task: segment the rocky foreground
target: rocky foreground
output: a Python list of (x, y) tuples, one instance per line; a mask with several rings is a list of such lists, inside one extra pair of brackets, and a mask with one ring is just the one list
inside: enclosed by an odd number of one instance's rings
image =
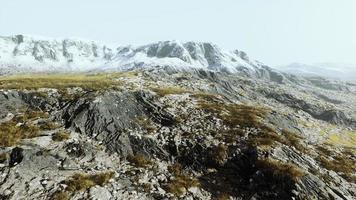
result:
[(122, 73), (14, 76), (0, 78), (0, 199), (52, 199), (56, 200), (77, 199), (238, 199), (345, 199), (356, 199), (355, 153), (356, 135), (356, 84), (335, 82), (318, 78), (300, 79), (291, 76), (289, 80), (273, 81), (199, 70), (192, 72), (186, 72), (157, 68), (149, 70), (140, 70)]

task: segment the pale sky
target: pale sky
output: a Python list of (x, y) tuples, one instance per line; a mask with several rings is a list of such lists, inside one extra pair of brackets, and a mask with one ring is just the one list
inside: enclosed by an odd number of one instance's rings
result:
[(321, 62), (339, 62), (356, 64), (356, 0), (17, 0), (0, 0), (0, 35), (24, 34), (51, 37), (69, 37), (80, 38), (118, 45), (132, 44), (137, 45), (165, 40), (196, 41), (212, 42), (228, 50), (238, 49), (246, 51), (251, 58), (259, 60), (269, 65), (280, 65), (298, 62), (309, 64)]

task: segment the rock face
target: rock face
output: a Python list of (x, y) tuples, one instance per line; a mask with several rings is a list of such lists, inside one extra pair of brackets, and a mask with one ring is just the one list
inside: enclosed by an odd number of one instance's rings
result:
[[(10, 89), (6, 87), (13, 82), (5, 79), (0, 82), (0, 140), (0, 199), (189, 199), (348, 199), (355, 199), (354, 148), (355, 94), (354, 84), (348, 84), (347, 89), (338, 91), (287, 81), (275, 74), (271, 79), (259, 79), (254, 76), (244, 76), (203, 70), (181, 71), (165, 67), (109, 74), (105, 78), (112, 80), (116, 87), (94, 87), (92, 82), (64, 83), (57, 88), (44, 88)], [(177, 56), (188, 61), (195, 58), (193, 47), (214, 55), (215, 47), (190, 43), (179, 48), (169, 43), (168, 47), (157, 46), (142, 48), (152, 56)], [(242, 59), (249, 60), (243, 52), (236, 52)], [(132, 51), (121, 49), (122, 53)], [(88, 78), (97, 75), (89, 73)], [(20, 37), (16, 41), (26, 40)]]
[(66, 127), (71, 127), (84, 134), (87, 133), (92, 138), (104, 141), (107, 145), (109, 150), (114, 151), (125, 156), (132, 153), (132, 149), (130, 143), (128, 135), (123, 133), (124, 130), (134, 129), (137, 123), (133, 120), (143, 114), (143, 107), (139, 105), (132, 94), (123, 94), (107, 93), (98, 97), (93, 101), (88, 101), (87, 97), (83, 97), (65, 107), (62, 115)]
[(348, 116), (342, 111), (338, 110), (329, 110), (328, 108), (324, 108), (320, 106), (311, 104), (305, 101), (306, 100), (299, 99), (290, 94), (284, 94), (270, 93), (272, 94), (267, 94), (267, 97), (276, 99), (278, 101), (290, 107), (302, 110), (308, 113), (314, 117), (314, 118), (326, 121), (335, 124), (342, 124), (348, 126), (356, 127), (356, 121), (352, 119)]

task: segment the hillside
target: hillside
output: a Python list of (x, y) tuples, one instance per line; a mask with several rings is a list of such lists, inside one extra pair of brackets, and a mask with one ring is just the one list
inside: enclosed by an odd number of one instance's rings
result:
[(0, 78), (0, 144), (1, 164), (0, 199), (194, 199), (353, 199), (356, 195), (355, 187), (356, 85), (351, 83), (340, 85), (341, 90), (309, 84), (300, 85), (290, 82), (280, 83), (248, 76), (201, 70), (185, 72), (164, 67), (146, 68), (126, 72), (53, 74), (37, 74), (8, 76)]

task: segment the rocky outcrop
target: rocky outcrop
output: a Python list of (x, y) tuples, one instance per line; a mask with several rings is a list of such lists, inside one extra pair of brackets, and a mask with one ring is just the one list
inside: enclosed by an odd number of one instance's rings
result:
[(356, 123), (354, 120), (353, 120), (343, 112), (338, 110), (331, 110), (327, 108), (320, 107), (320, 106), (309, 103), (302, 99), (300, 99), (290, 94), (284, 93), (285, 94), (269, 93), (265, 95), (269, 98), (273, 98), (282, 103), (290, 107), (302, 110), (308, 113), (315, 118), (321, 120), (329, 122), (334, 124), (338, 124), (342, 125), (355, 127)]
[[(344, 108), (355, 106), (349, 101), (335, 105), (335, 109), (327, 109), (331, 102), (321, 99), (317, 105), (313, 100), (320, 89), (316, 87), (292, 86), (277, 74), (275, 83), (252, 77), (198, 70), (184, 72), (159, 68), (142, 71), (137, 71), (136, 75), (125, 76), (121, 74), (114, 76), (121, 84), (119, 88), (89, 89), (75, 87), (65, 88), (46, 88), (26, 90), (1, 90), (0, 95), (0, 137), (7, 141), (5, 130), (18, 137), (12, 146), (0, 146), (0, 198), (5, 199), (97, 199), (217, 199), (222, 198), (245, 199), (326, 199), (354, 199), (356, 194), (352, 168), (354, 159), (347, 142), (340, 141), (345, 137), (352, 134), (352, 119), (346, 114), (352, 111)], [(338, 139), (342, 145), (326, 143), (328, 134), (319, 135), (318, 130), (329, 125), (347, 133)], [(340, 92), (340, 98), (351, 99), (349, 94)], [(22, 107), (34, 112), (25, 117)], [(317, 92), (308, 94), (310, 87)], [(15, 135), (20, 131), (27, 136)], [(311, 122), (314, 126), (303, 126)]]

